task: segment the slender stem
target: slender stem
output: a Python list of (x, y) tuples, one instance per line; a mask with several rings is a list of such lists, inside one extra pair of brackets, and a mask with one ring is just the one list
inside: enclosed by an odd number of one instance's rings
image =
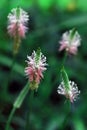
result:
[(6, 124), (6, 129), (4, 130), (9, 130), (10, 124), (11, 121), (16, 109), (21, 107), (22, 104), (29, 90), (29, 84), (27, 83), (23, 89), (21, 91), (19, 95), (13, 105), (13, 108), (9, 116), (8, 120)]
[(64, 57), (62, 63), (62, 68), (65, 64), (65, 63), (67, 56), (67, 52), (65, 51)]
[(30, 111), (28, 109), (27, 115), (25, 128), (27, 129), (25, 130), (28, 130), (29, 126), (29, 119)]
[(31, 91), (31, 93), (29, 97), (29, 101), (30, 101), (28, 106), (29, 108), (28, 109), (26, 121), (25, 129), (28, 130), (29, 130), (30, 122), (30, 114), (32, 111), (32, 106), (33, 104), (32, 103), (34, 95), (34, 91)]
[(22, 104), (25, 98), (28, 93), (29, 89), (29, 83), (27, 83), (23, 89), (21, 91), (19, 95), (13, 105), (14, 107), (19, 108), (20, 108), (20, 107)]
[(60, 74), (61, 72), (64, 67), (67, 56), (67, 52), (65, 51), (64, 57), (62, 61), (61, 65), (59, 69)]
[[(60, 127), (60, 130), (64, 130), (64, 129), (66, 126), (69, 118), (70, 112), (70, 102), (71, 101), (67, 100), (67, 105), (68, 109), (66, 115), (62, 124)], [(62, 62), (60, 72), (62, 70), (65, 64), (65, 63), (67, 56), (67, 52), (65, 51), (64, 57)]]
[(15, 108), (14, 106), (11, 112), (7, 121), (5, 130), (9, 130), (10, 123), (14, 114), (16, 110), (16, 106)]
[(67, 100), (67, 105), (68, 109), (66, 115), (62, 124), (60, 127), (60, 130), (64, 130), (69, 120), (71, 112), (70, 109), (71, 111), (71, 104), (69, 100)]
[(10, 81), (12, 76), (14, 64), (15, 64), (16, 55), (13, 55), (13, 58), (12, 63), (10, 67), (10, 72), (8, 76), (4, 86), (5, 90), (4, 91), (6, 92)]
[(10, 73), (8, 79), (8, 83), (9, 83), (12, 75), (13, 69), (15, 63), (16, 57), (16, 55), (13, 55), (13, 59), (10, 69)]

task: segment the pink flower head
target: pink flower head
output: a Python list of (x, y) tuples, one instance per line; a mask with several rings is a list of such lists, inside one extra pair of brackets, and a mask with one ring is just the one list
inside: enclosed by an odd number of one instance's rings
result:
[(79, 46), (80, 46), (81, 42), (80, 44), (81, 40), (80, 36), (76, 30), (75, 32), (72, 30), (69, 31), (64, 33), (62, 37), (62, 40), (60, 42), (60, 46), (59, 51), (61, 51), (65, 49), (68, 53), (72, 54), (76, 54)]
[(61, 83), (58, 88), (57, 92), (62, 95), (65, 95), (66, 99), (67, 97), (73, 104), (73, 101), (76, 101), (77, 97), (80, 93), (80, 91), (79, 91), (77, 86), (73, 81), (69, 81), (69, 85), (70, 84), (68, 91), (66, 88), (63, 81), (62, 83), (61, 81)]
[[(40, 51), (38, 54), (38, 50), (36, 53), (34, 50), (31, 56), (27, 56), (28, 60), (27, 59), (28, 67), (25, 68), (25, 72), (29, 79), (30, 83), (34, 83), (37, 84), (37, 86), (38, 88), (38, 85), (40, 82), (40, 81), (43, 77), (43, 73), (46, 69), (45, 65), (46, 66), (47, 65), (46, 62), (46, 58)], [(32, 86), (32, 89), (36, 89), (36, 87), (34, 86)]]
[(28, 27), (27, 29), (26, 25), (29, 19), (29, 17), (27, 13), (28, 12), (26, 12), (22, 9), (18, 7), (19, 8), (15, 8), (11, 10), (11, 13), (9, 13), (8, 18), (8, 25), (7, 30), (8, 28), (8, 34), (9, 32), (10, 36), (14, 37), (18, 37), (19, 35), (20, 38), (24, 38), (25, 36), (25, 32), (26, 34)]

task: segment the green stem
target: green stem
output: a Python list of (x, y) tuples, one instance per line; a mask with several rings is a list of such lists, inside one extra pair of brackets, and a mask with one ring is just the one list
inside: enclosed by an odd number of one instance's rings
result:
[(67, 105), (68, 109), (67, 107), (67, 112), (63, 122), (61, 126), (60, 125), (60, 130), (64, 130), (69, 120), (71, 112), (70, 109), (71, 111), (71, 105), (69, 100), (67, 100)]
[(7, 121), (6, 127), (5, 130), (9, 130), (10, 123), (14, 114), (16, 110), (16, 106), (15, 108), (14, 106), (11, 112)]
[(64, 57), (61, 64), (59, 68), (59, 73), (61, 73), (63, 68), (64, 68), (65, 63), (67, 56), (67, 52), (65, 51)]
[(6, 93), (9, 83), (10, 83), (13, 71), (14, 63), (15, 65), (16, 55), (13, 55), (13, 58), (12, 63), (10, 67), (10, 72), (4, 85), (4, 89), (5, 87), (4, 92)]
[(67, 56), (67, 52), (65, 50), (64, 57), (61, 64), (60, 65), (59, 69), (59, 73), (61, 73), (61, 71), (64, 67)]
[(20, 108), (21, 105), (28, 92), (29, 88), (29, 84), (28, 82), (20, 93), (13, 105), (14, 107), (19, 108)]
[(13, 106), (13, 108), (9, 116), (6, 126), (5, 130), (9, 130), (10, 124), (11, 121), (16, 109), (17, 109), (18, 107), (19, 109), (22, 104), (28, 92), (29, 88), (29, 84), (28, 82), (20, 93), (18, 97), (14, 103)]
[(63, 83), (64, 81), (64, 85), (67, 91), (70, 89), (70, 85), (68, 76), (64, 68), (62, 68), (61, 72)]
[(28, 107), (30, 107), (28, 109), (26, 121), (25, 129), (28, 130), (29, 130), (30, 122), (30, 114), (32, 111), (32, 104), (33, 106), (32, 102), (34, 99), (33, 100), (34, 95), (34, 91), (31, 91), (31, 93), (29, 97), (29, 103)]
[(65, 64), (65, 63), (67, 56), (67, 52), (65, 51), (64, 57), (62, 63), (62, 68)]

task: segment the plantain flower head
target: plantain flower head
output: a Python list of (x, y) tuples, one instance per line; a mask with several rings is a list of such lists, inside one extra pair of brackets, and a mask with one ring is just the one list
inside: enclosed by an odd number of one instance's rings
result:
[(62, 81), (60, 85), (58, 87), (58, 91), (57, 89), (58, 94), (59, 94), (63, 95), (67, 98), (73, 103), (74, 100), (75, 102), (77, 98), (80, 93), (80, 91), (79, 91), (77, 86), (73, 81), (69, 81), (68, 75), (67, 74), (64, 68), (64, 66), (61, 71), (62, 77)]
[(60, 42), (60, 46), (59, 51), (61, 51), (65, 49), (69, 54), (75, 54), (73, 55), (77, 54), (78, 47), (81, 45), (81, 39), (79, 33), (73, 29), (72, 30), (65, 32), (62, 36), (62, 38)]
[(64, 82), (60, 82), (62, 83), (60, 84), (57, 91), (59, 95), (60, 94), (63, 95), (67, 98), (73, 103), (74, 100), (75, 102), (77, 98), (80, 93), (79, 89), (78, 91), (77, 83), (76, 85), (73, 81), (69, 81), (70, 87), (69, 85), (69, 89), (66, 89)]
[(31, 84), (31, 89), (34, 90), (32, 89), (37, 89), (40, 82), (43, 77), (43, 73), (47, 68), (46, 69), (47, 63), (46, 62), (46, 58), (42, 53), (39, 48), (36, 52), (34, 50), (31, 56), (27, 56), (27, 60), (28, 58), (27, 62), (28, 66), (25, 68), (25, 72), (27, 76), (28, 77)]
[(7, 30), (8, 28), (8, 34), (9, 32), (10, 36), (15, 37), (17, 35), (22, 38), (26, 37), (25, 36), (25, 32), (26, 33), (28, 28), (26, 26), (29, 19), (29, 17), (27, 13), (28, 12), (26, 12), (22, 9), (18, 7), (13, 9), (12, 9), (10, 14), (9, 12), (8, 19), (8, 25)]

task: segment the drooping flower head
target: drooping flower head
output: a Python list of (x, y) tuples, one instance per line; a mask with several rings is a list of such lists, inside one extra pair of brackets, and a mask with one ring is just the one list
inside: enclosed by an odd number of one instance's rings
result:
[(73, 29), (64, 33), (60, 42), (60, 46), (59, 51), (61, 51), (65, 49), (69, 54), (77, 54), (78, 47), (81, 45), (81, 39), (79, 34), (76, 30), (75, 32), (75, 29)]
[(25, 72), (29, 79), (31, 85), (31, 89), (37, 89), (41, 79), (43, 78), (43, 73), (46, 69), (47, 63), (46, 62), (46, 58), (42, 53), (40, 50), (39, 48), (36, 52), (34, 50), (31, 56), (27, 56), (28, 60), (27, 61), (28, 66), (25, 68)]
[(77, 98), (80, 93), (80, 91), (79, 91), (77, 86), (73, 81), (69, 81), (70, 86), (68, 90), (66, 88), (63, 81), (62, 83), (61, 81), (61, 83), (58, 88), (57, 92), (62, 95), (63, 95), (67, 98), (71, 100), (70, 101), (73, 103), (74, 100), (75, 102)]
[(63, 68), (62, 73), (62, 81), (60, 85), (58, 87), (58, 91), (57, 89), (58, 94), (59, 94), (63, 95), (67, 98), (73, 103), (74, 100), (75, 102), (77, 98), (80, 93), (80, 90), (79, 92), (77, 85), (73, 82), (75, 81), (69, 81), (68, 76), (65, 70)]
[(19, 36), (20, 38), (24, 38), (25, 37), (25, 33), (26, 33), (28, 28), (26, 26), (29, 19), (29, 17), (27, 13), (28, 12), (26, 12), (22, 9), (18, 7), (13, 9), (12, 9), (10, 14), (9, 12), (8, 19), (8, 25), (7, 30), (8, 28), (8, 34), (9, 32), (10, 36), (14, 37), (17, 36), (15, 37)]

